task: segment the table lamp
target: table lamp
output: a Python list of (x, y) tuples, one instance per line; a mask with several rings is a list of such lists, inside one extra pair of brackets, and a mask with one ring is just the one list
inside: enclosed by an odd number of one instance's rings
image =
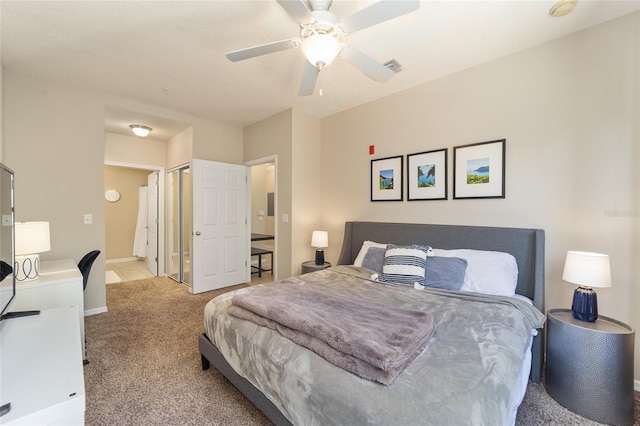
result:
[(593, 322), (598, 318), (597, 301), (597, 296), (592, 287), (611, 287), (611, 281), (609, 256), (604, 254), (576, 251), (567, 251), (562, 280), (578, 285), (574, 292), (572, 307), (572, 313), (575, 318), (582, 321)]
[(320, 265), (324, 264), (324, 255), (323, 248), (328, 247), (328, 231), (313, 231), (312, 237), (312, 241), (311, 243), (312, 247), (316, 247), (315, 262), (316, 265)]
[(25, 281), (37, 279), (39, 276), (39, 253), (45, 252), (51, 250), (50, 243), (49, 222), (17, 222), (15, 226), (15, 275), (17, 281)]

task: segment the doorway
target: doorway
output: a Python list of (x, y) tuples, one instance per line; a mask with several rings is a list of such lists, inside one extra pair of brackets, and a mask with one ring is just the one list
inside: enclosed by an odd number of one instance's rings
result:
[[(245, 164), (251, 167), (251, 200), (250, 227), (252, 235), (263, 235), (272, 238), (257, 238), (251, 241), (252, 249), (267, 252), (260, 259), (256, 256), (251, 256), (251, 284), (255, 285), (276, 280), (277, 273), (277, 258), (276, 247), (277, 235), (276, 192), (276, 157), (268, 157)], [(260, 269), (272, 269), (269, 271), (260, 273)]]
[(164, 260), (156, 254), (163, 251), (164, 237), (160, 232), (164, 216), (160, 207), (164, 201), (162, 190), (164, 183), (162, 170), (157, 170), (150, 167), (121, 163), (105, 162), (104, 170), (105, 184), (105, 266), (107, 283), (146, 278), (159, 275), (164, 267)]

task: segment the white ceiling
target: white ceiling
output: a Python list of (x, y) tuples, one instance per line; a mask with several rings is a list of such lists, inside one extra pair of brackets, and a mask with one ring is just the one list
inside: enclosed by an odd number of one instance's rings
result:
[[(18, 1), (0, 0), (1, 57), (4, 67), (48, 80), (86, 89), (98, 91), (238, 126), (250, 124), (294, 106), (314, 116), (323, 117), (506, 55), (529, 48), (640, 9), (640, 0), (580, 0), (574, 11), (564, 18), (552, 18), (547, 14), (554, 1), (539, 0), (483, 1), (441, 1), (423, 0), (418, 11), (340, 38), (381, 63), (395, 58), (404, 68), (387, 83), (376, 83), (340, 58), (321, 72), (314, 96), (302, 97), (297, 95), (305, 60), (299, 48), (234, 63), (226, 59), (225, 52), (299, 36), (299, 26), (275, 0), (239, 1), (226, 0), (206, 1)], [(116, 108), (109, 107), (105, 119), (107, 131), (128, 132), (128, 125), (134, 123), (152, 126), (154, 139), (165, 140), (189, 125)], [(334, 0), (331, 11), (341, 18), (374, 3), (370, 1)], [(323, 88), (323, 97), (316, 93)]]

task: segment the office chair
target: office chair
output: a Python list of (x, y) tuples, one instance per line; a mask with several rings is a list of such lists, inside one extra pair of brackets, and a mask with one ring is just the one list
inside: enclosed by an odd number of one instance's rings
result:
[(86, 254), (79, 262), (78, 267), (82, 274), (83, 278), (83, 292), (86, 288), (87, 284), (92, 265), (100, 253), (100, 250), (95, 250)]

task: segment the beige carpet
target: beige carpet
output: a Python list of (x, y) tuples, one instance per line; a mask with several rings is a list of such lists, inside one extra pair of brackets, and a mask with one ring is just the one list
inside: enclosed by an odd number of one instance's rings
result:
[[(203, 331), (203, 307), (209, 300), (228, 289), (197, 295), (189, 294), (187, 288), (167, 278), (152, 278), (142, 280), (110, 284), (107, 288), (107, 300), (108, 312), (86, 318), (87, 355), (90, 362), (85, 368), (86, 400), (86, 425), (270, 425), (269, 421), (214, 368), (202, 372), (197, 344), (197, 335)], [(598, 425), (566, 410), (549, 397), (540, 385), (530, 384), (518, 414), (516, 425)], [(636, 391), (636, 419), (640, 401)]]

